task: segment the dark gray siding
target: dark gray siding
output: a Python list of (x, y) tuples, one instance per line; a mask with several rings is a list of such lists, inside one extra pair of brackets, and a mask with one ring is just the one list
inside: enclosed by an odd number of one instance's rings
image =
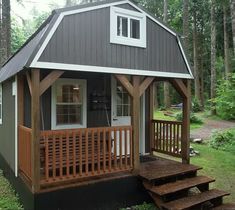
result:
[(3, 122), (1, 126), (0, 124), (0, 152), (2, 156), (9, 165), (12, 170), (15, 171), (15, 98), (12, 94), (12, 84), (13, 80), (7, 80), (7, 81), (3, 83), (3, 112)]
[(123, 68), (168, 72), (180, 73), (184, 73), (188, 74), (188, 71), (176, 40), (176, 37), (171, 34), (147, 17), (147, 49), (114, 44), (110, 43), (110, 8), (106, 8), (88, 12), (67, 16), (62, 21), (40, 58), (39, 61), (72, 64), (97, 66)]

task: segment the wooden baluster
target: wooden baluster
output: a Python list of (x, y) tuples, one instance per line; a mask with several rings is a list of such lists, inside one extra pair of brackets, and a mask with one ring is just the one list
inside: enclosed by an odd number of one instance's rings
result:
[(105, 174), (106, 171), (106, 130), (104, 127), (103, 132), (103, 170)]
[(169, 149), (169, 132), (168, 134), (169, 130), (169, 123), (167, 123), (165, 124), (166, 128), (166, 131), (165, 129), (166, 135), (165, 133), (166, 137), (166, 146), (165, 151), (167, 151), (168, 153)]
[(125, 145), (125, 169), (127, 169), (127, 128), (124, 129), (125, 135), (125, 139), (124, 137)]
[(162, 132), (163, 128), (162, 127), (162, 123), (161, 122), (157, 123), (159, 124), (159, 136), (160, 134), (159, 139), (160, 142), (159, 143), (159, 150), (162, 150)]
[(174, 124), (170, 123), (169, 126), (170, 124), (170, 147), (169, 152), (172, 152), (172, 125)]
[(114, 131), (114, 167), (116, 171), (117, 169), (117, 131), (115, 127), (113, 133)]
[(70, 138), (69, 133), (67, 130), (65, 135), (66, 137), (66, 174), (68, 178), (70, 174), (70, 161), (69, 146)]
[(119, 145), (120, 159), (120, 171), (122, 168), (122, 130), (123, 129), (119, 128)]
[(88, 134), (89, 136), (88, 131), (86, 128), (85, 133), (85, 140), (86, 144), (85, 147), (85, 152), (86, 156), (85, 154), (86, 158), (85, 156), (86, 161), (85, 168), (86, 175), (88, 175), (89, 168), (88, 161), (88, 154), (89, 156), (88, 149), (89, 149), (88, 146), (88, 136), (89, 138)]
[(49, 162), (48, 156), (49, 158), (48, 149), (48, 136), (46, 133), (44, 136), (45, 151), (45, 178), (47, 182), (49, 178), (49, 164), (48, 166)]
[(176, 132), (175, 134), (176, 130), (176, 124), (174, 124), (173, 127), (173, 153), (176, 153)]
[(130, 140), (130, 166), (133, 167), (133, 141), (132, 134), (133, 134), (132, 130), (132, 126), (130, 126), (130, 132), (129, 130)]
[(92, 129), (91, 132), (91, 139), (92, 143), (91, 141), (92, 147), (92, 175), (94, 175), (94, 167), (95, 161), (94, 154), (95, 156), (94, 147), (94, 129)]
[(177, 148), (178, 154), (180, 154), (179, 149), (180, 148), (179, 145), (179, 136), (180, 130), (180, 126), (181, 125), (177, 124)]
[(97, 144), (98, 150), (98, 155), (97, 153), (98, 157), (98, 174), (100, 174), (100, 161), (101, 163), (100, 152), (101, 147), (100, 144), (100, 131), (98, 128), (97, 133), (97, 137), (98, 135), (97, 142), (98, 140)]
[(76, 174), (76, 133), (74, 132), (72, 132), (73, 140), (73, 175), (75, 178)]
[(83, 168), (82, 157), (83, 159), (82, 154), (82, 149), (83, 151), (82, 144), (82, 132), (80, 129), (79, 134), (79, 173), (81, 177), (83, 175), (83, 171), (82, 166)]
[(109, 127), (108, 132), (109, 137), (108, 142), (108, 154), (109, 162), (108, 160), (109, 164), (109, 172), (111, 172), (112, 164), (111, 156), (112, 150), (111, 142), (112, 144), (111, 140), (112, 142), (111, 133), (112, 131)]
[(56, 155), (55, 140), (55, 136), (53, 132), (52, 131), (53, 139), (52, 137), (53, 142), (52, 140), (53, 150), (53, 155), (52, 153), (53, 159), (53, 168), (52, 166), (53, 179), (57, 178), (56, 177)]
[(62, 180), (63, 176), (63, 141), (61, 133), (59, 136), (60, 144), (59, 149), (60, 147), (60, 177)]
[(158, 123), (157, 122), (153, 122), (154, 129), (153, 127), (154, 131), (154, 150), (157, 150), (159, 145), (159, 134), (158, 129), (159, 131)]

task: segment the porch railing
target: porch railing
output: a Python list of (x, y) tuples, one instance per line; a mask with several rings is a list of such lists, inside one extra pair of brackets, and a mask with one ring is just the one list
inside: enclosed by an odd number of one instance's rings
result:
[(73, 130), (46, 131), (41, 132), (41, 137), (40, 141), (41, 147), (41, 167), (42, 169), (41, 184), (48, 184), (68, 180), (88, 177), (122, 171), (129, 170), (132, 168), (132, 126), (126, 126), (124, 127), (92, 128), (89, 128)]
[(151, 121), (152, 131), (152, 151), (154, 151), (166, 154), (177, 157), (181, 157), (181, 150), (182, 122), (174, 121), (153, 120)]
[(31, 182), (31, 144), (31, 135), (32, 130), (29, 128), (23, 126), (19, 126), (19, 134), (18, 132), (19, 138), (19, 159), (19, 169), (27, 179)]

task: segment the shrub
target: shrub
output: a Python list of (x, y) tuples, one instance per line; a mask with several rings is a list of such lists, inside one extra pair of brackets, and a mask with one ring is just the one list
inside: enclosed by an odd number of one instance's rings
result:
[[(201, 119), (194, 114), (195, 113), (190, 113), (190, 123), (200, 124), (204, 124), (203, 123), (202, 119)], [(183, 114), (182, 113), (178, 113), (176, 116), (176, 118), (178, 121), (182, 121), (183, 119)]]
[(196, 98), (193, 98), (192, 103), (192, 111), (194, 112), (198, 112), (202, 111), (202, 107), (201, 109), (199, 102)]
[(222, 119), (231, 120), (235, 119), (235, 73), (232, 73), (228, 80), (221, 81), (217, 89), (217, 96), (215, 100), (216, 105), (217, 113)]
[(211, 136), (209, 144), (212, 148), (228, 151), (233, 152), (235, 153), (235, 130), (228, 130), (224, 131), (214, 130)]

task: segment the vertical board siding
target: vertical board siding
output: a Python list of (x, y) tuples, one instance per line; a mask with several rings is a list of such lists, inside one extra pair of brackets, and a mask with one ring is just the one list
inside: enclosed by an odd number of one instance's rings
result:
[[(110, 67), (136, 69), (167, 72), (188, 73), (183, 57), (178, 46), (176, 37), (171, 34), (147, 17), (147, 48), (143, 48), (114, 44), (110, 43), (110, 8), (104, 8), (100, 9), (67, 16), (64, 17), (41, 56), (39, 61), (59, 63)], [(127, 5), (123, 6), (127, 8)]]

